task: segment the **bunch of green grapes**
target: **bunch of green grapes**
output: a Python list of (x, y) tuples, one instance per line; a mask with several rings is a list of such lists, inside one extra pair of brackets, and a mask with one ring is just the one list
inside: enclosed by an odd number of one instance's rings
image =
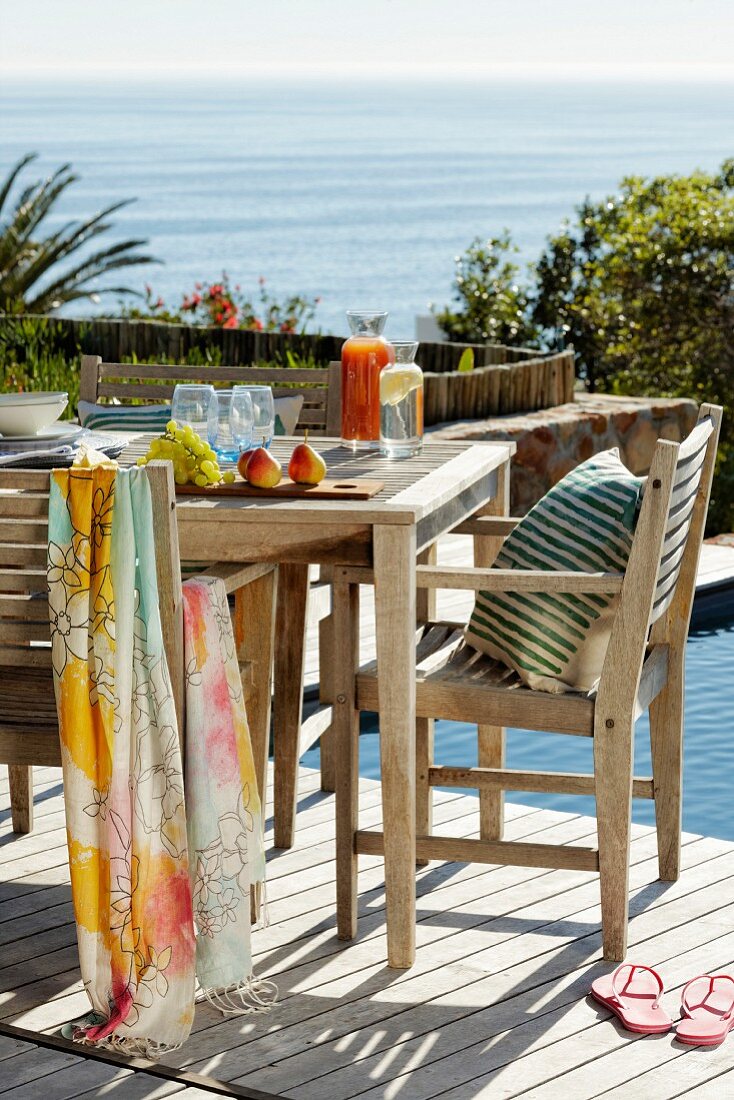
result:
[(176, 484), (183, 485), (190, 483), (202, 488), (223, 482), (230, 483), (236, 479), (233, 471), (227, 471), (222, 475), (215, 452), (212, 447), (199, 436), (190, 425), (179, 426), (174, 419), (167, 423), (165, 433), (160, 437), (153, 440), (146, 455), (138, 460), (138, 465), (145, 465), (152, 460), (168, 460), (172, 462)]

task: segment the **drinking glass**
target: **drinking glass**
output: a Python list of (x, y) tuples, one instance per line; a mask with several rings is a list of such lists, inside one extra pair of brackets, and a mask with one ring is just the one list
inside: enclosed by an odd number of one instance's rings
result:
[[(212, 418), (209, 424), (208, 441), (220, 458), (236, 462), (240, 453), (239, 444), (235, 441), (232, 429), (232, 411), (233, 389), (221, 389), (215, 391), (215, 399), (217, 411), (216, 419)], [(252, 432), (252, 416), (251, 403), (248, 409), (245, 402), (241, 402), (241, 407), (237, 410), (236, 424), (239, 437), (247, 437), (248, 447)]]
[(252, 447), (269, 447), (272, 441), (275, 425), (275, 415), (273, 395), (271, 387), (263, 385), (235, 385), (233, 392), (233, 400), (241, 392), (245, 391), (250, 394), (253, 416)]
[(171, 417), (181, 426), (188, 424), (203, 439), (207, 439), (211, 433), (210, 424), (216, 432), (217, 407), (216, 400), (216, 391), (212, 385), (194, 384), (177, 384), (174, 390), (171, 408)]
[(252, 398), (246, 386), (235, 386), (229, 393), (229, 429), (235, 461), (239, 456), (239, 454), (250, 449), (253, 444), (253, 423), (254, 419)]

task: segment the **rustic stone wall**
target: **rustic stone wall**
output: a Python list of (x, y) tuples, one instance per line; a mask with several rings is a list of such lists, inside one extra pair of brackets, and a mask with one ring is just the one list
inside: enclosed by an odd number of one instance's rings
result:
[(430, 439), (495, 440), (513, 440), (517, 447), (512, 469), (511, 494), (511, 512), (516, 515), (524, 514), (556, 482), (579, 463), (599, 451), (618, 446), (624, 461), (634, 473), (645, 474), (649, 468), (656, 440), (662, 438), (679, 441), (687, 435), (697, 420), (697, 406), (692, 400), (618, 397), (577, 393), (575, 402), (530, 413), (443, 424), (429, 430)]

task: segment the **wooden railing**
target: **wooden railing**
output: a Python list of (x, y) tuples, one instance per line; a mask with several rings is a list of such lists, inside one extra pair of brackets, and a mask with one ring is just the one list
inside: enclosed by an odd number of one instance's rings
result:
[(528, 360), (501, 365), (475, 366), (474, 370), (464, 373), (454, 371), (441, 373), (425, 372), (425, 390), (424, 413), (426, 426), (467, 419), (478, 419), (499, 415), (544, 409), (573, 401), (575, 375), (573, 350), (541, 356), (536, 355)]
[[(425, 423), (431, 425), (451, 420), (470, 419), (541, 409), (572, 401), (574, 385), (574, 352), (539, 353), (536, 349), (503, 346), (421, 342), (417, 359), (426, 376)], [(286, 352), (312, 357), (316, 366), (324, 366), (340, 357), (344, 336), (268, 333), (134, 320), (52, 318), (43, 319), (54, 327), (54, 341), (73, 369), (81, 353), (99, 355), (105, 363), (126, 361), (177, 363), (194, 360), (204, 363), (214, 351), (214, 362), (229, 366), (248, 365), (258, 362), (287, 362)], [(460, 373), (456, 371), (462, 354), (469, 347), (474, 353), (474, 370)]]

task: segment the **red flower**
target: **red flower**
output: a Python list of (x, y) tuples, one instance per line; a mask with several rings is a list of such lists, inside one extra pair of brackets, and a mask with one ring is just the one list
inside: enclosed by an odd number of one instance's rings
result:
[(232, 315), (225, 321), (222, 327), (226, 329), (232, 329), (237, 327), (237, 320), (236, 315)]

